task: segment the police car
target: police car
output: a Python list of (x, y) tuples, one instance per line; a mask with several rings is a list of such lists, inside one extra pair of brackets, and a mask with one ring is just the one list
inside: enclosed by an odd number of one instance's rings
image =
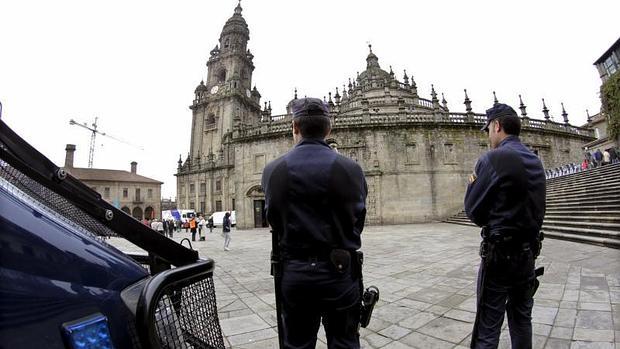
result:
[[(0, 348), (225, 348), (217, 314), (213, 277), (214, 260), (200, 259), (196, 251), (181, 245), (150, 229), (102, 199), (99, 194), (55, 165), (22, 139), (0, 119)], [(126, 254), (107, 243), (110, 237), (125, 238), (147, 253), (143, 254)]]

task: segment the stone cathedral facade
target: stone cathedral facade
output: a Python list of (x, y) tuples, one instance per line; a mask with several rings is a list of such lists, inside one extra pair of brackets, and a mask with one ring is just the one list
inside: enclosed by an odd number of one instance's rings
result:
[[(336, 150), (358, 162), (364, 170), (368, 184), (367, 224), (396, 224), (440, 220), (461, 210), (468, 176), (480, 154), (488, 150), (488, 139), (480, 129), (485, 119), (484, 114), (474, 113), (465, 90), (465, 113), (451, 112), (444, 98), (440, 101), (433, 87), (430, 100), (419, 96), (415, 81), (406, 74), (399, 81), (390, 67), (389, 72), (381, 68), (378, 57), (371, 50), (366, 59), (366, 69), (340, 90), (330, 93), (327, 102), (330, 107), (333, 129), (328, 141)], [(186, 159), (179, 158), (177, 173), (177, 202), (179, 208), (191, 208), (206, 214), (216, 211), (235, 210), (238, 228), (265, 227), (264, 208), (264, 195), (260, 186), (261, 175), (265, 164), (283, 154), (293, 146), (290, 114), (272, 115), (271, 106), (261, 100), (260, 92), (252, 84), (253, 56), (248, 47), (249, 29), (242, 15), (242, 8), (238, 5), (222, 29), (218, 45), (211, 51), (207, 63), (208, 77), (197, 86), (191, 106), (192, 120), (190, 151)], [(582, 153), (582, 145), (594, 139), (592, 130), (570, 125), (565, 110), (563, 123), (553, 121), (545, 105), (543, 111), (544, 119), (533, 119), (528, 116), (525, 106), (521, 102), (522, 128), (521, 140), (538, 154), (547, 168), (579, 160)]]

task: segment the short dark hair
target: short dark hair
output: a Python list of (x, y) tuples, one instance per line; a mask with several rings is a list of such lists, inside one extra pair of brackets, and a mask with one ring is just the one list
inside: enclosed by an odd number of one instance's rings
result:
[(329, 118), (325, 116), (309, 115), (304, 116), (299, 116), (294, 118), (293, 121), (298, 127), (303, 138), (324, 138), (328, 133), (331, 128), (331, 122)]
[(521, 122), (519, 118), (520, 117), (508, 116), (501, 116), (496, 119), (499, 123), (506, 134), (511, 135), (519, 136), (521, 128)]

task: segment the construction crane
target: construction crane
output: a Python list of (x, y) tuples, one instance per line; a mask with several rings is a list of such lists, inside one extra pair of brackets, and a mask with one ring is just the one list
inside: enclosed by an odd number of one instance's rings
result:
[(88, 167), (92, 169), (95, 147), (95, 140), (97, 134), (108, 137), (117, 141), (137, 148), (143, 151), (143, 148), (139, 146), (130, 143), (101, 131), (97, 130), (97, 123), (98, 117), (95, 117), (95, 121), (89, 126), (86, 122), (82, 123), (77, 122), (71, 118), (68, 124), (78, 126), (86, 129), (90, 131), (91, 135), (89, 153)]

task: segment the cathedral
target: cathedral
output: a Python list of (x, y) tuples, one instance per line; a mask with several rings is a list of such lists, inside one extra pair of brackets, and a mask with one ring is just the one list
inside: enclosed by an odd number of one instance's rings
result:
[[(358, 162), (364, 171), (368, 183), (367, 224), (398, 224), (441, 220), (461, 210), (468, 177), (478, 157), (488, 149), (488, 139), (480, 130), (485, 120), (484, 114), (473, 112), (466, 90), (464, 102), (467, 112), (450, 112), (444, 97), (440, 101), (434, 87), (429, 100), (418, 95), (416, 82), (405, 73), (399, 80), (392, 70), (382, 69), (378, 58), (370, 45), (365, 70), (346, 86), (329, 93), (326, 102), (329, 106), (332, 122), (332, 132), (327, 141), (336, 151)], [(207, 78), (196, 87), (191, 107), (192, 117), (190, 151), (186, 159), (179, 158), (177, 172), (177, 204), (179, 208), (188, 208), (204, 214), (226, 210), (236, 210), (237, 228), (267, 227), (264, 210), (265, 203), (260, 181), (264, 166), (293, 147), (290, 109), (283, 115), (272, 115), (270, 104), (261, 101), (261, 93), (252, 85), (253, 55), (248, 47), (250, 29), (242, 15), (242, 7), (238, 4), (220, 32), (219, 42), (211, 51), (207, 63)], [(548, 109), (544, 106), (542, 119), (529, 118), (525, 105), (521, 102), (522, 141), (540, 157), (546, 167), (553, 167), (574, 161), (582, 156), (582, 145), (594, 139), (592, 130), (569, 125), (567, 112), (563, 111), (563, 123), (551, 120)]]

